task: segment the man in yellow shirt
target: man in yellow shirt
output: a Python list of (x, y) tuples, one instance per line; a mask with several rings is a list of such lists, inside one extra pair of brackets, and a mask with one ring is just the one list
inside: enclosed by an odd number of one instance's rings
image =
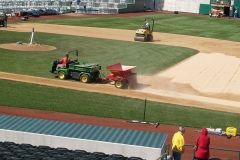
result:
[(178, 131), (173, 135), (172, 142), (172, 155), (174, 160), (181, 160), (181, 155), (184, 151), (184, 138), (183, 136), (185, 132), (185, 128), (180, 126)]

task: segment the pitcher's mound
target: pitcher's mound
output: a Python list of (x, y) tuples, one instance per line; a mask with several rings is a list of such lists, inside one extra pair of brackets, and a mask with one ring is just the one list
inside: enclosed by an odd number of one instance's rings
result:
[(57, 47), (47, 45), (34, 43), (35, 44), (21, 43), (9, 43), (7, 44), (0, 44), (0, 48), (11, 50), (24, 51), (49, 51), (57, 49), (55, 48)]

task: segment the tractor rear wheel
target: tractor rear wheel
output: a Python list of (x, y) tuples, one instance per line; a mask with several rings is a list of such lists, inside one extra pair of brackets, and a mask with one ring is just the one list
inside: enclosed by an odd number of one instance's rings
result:
[(63, 80), (66, 79), (66, 76), (64, 71), (60, 71), (58, 74), (59, 79)]
[(152, 42), (153, 40), (153, 35), (152, 34), (148, 34), (147, 36), (147, 40), (148, 42)]
[(90, 79), (89, 75), (85, 74), (84, 74), (80, 76), (80, 81), (84, 83), (88, 83), (90, 80)]
[(148, 36), (148, 41), (151, 42), (153, 41), (153, 35), (151, 34), (149, 35)]
[(121, 89), (124, 87), (124, 82), (119, 80), (118, 80), (116, 81), (115, 82), (115, 87)]

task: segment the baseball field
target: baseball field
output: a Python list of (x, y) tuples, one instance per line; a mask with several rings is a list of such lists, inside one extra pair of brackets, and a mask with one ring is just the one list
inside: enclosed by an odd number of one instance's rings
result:
[[(154, 13), (156, 14), (130, 14), (101, 16), (97, 15), (79, 15), (62, 17), (33, 19), (27, 22), (12, 21), (7, 28), (0, 28), (0, 103), (2, 111), (7, 108), (24, 108), (67, 113), (125, 120), (143, 120), (143, 115), (145, 99), (147, 100), (145, 120), (162, 124), (181, 125), (195, 128), (208, 127), (225, 128), (229, 126), (240, 127), (240, 120), (240, 53), (240, 36), (239, 21), (231, 19), (212, 19), (206, 16), (181, 15)], [(137, 66), (137, 87), (133, 89), (117, 89), (113, 85), (92, 83), (86, 84), (71, 80), (60, 80), (56, 78), (49, 72), (53, 60), (62, 57), (68, 50), (79, 50), (81, 62), (101, 63), (103, 77), (109, 73), (106, 68), (107, 65), (118, 63)], [(145, 17), (155, 18), (154, 41), (145, 43), (133, 41), (135, 30), (140, 27)], [(35, 28), (34, 45), (28, 45), (32, 29)], [(233, 146), (237, 146), (239, 142), (235, 141)]]

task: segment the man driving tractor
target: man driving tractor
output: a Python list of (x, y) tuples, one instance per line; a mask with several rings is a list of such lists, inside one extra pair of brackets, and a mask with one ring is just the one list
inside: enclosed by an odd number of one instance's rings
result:
[(59, 60), (55, 60), (53, 63), (51, 71), (53, 74), (55, 72), (57, 68), (66, 68), (68, 66), (69, 60), (69, 54), (67, 53), (63, 56), (65, 57), (63, 57)]
[(58, 64), (57, 68), (60, 67), (67, 67), (69, 60), (69, 54), (64, 54), (66, 55), (59, 60), (59, 64)]
[(148, 22), (149, 18), (145, 18), (144, 21), (143, 27), (142, 25), (141, 28), (136, 30), (134, 40), (136, 41), (140, 41), (144, 42), (148, 41), (149, 42), (153, 41), (153, 33), (154, 23), (154, 19), (151, 19), (152, 22), (150, 26), (150, 23)]
[(146, 18), (145, 17), (143, 28), (144, 29), (150, 30), (150, 25)]

